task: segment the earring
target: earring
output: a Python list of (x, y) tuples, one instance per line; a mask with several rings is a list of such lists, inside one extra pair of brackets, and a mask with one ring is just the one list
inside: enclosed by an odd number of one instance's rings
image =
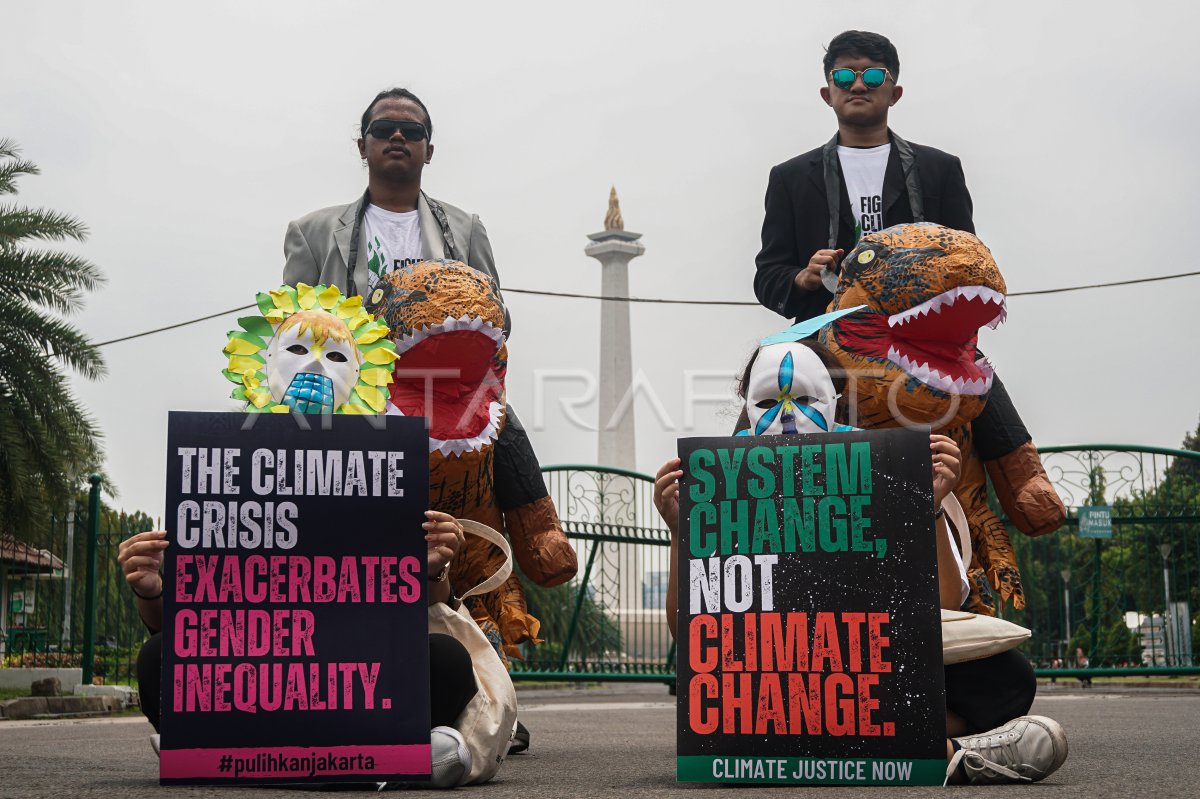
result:
[(365, 157), (361, 159), (362, 163), (362, 166), (367, 167), (368, 163), (367, 159)]

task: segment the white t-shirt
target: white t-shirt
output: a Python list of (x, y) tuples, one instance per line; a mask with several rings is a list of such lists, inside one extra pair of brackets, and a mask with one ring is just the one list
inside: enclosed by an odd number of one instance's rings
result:
[(368, 270), (368, 293), (373, 290), (380, 277), (390, 272), (422, 260), (422, 246), (418, 211), (393, 213), (369, 203), (364, 215), (363, 224)]
[(886, 169), (891, 147), (891, 142), (871, 148), (854, 148), (839, 145), (837, 149), (852, 213), (856, 221), (854, 241), (856, 245), (862, 235), (883, 229), (882, 193)]

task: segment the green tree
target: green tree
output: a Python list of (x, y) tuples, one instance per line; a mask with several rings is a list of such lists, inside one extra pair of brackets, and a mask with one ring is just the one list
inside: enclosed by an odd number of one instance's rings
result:
[(541, 621), (539, 636), (544, 642), (529, 650), (527, 661), (529, 667), (535, 669), (556, 669), (578, 604), (578, 617), (568, 657), (568, 661), (606, 661), (619, 657), (622, 647), (620, 627), (615, 617), (606, 612), (586, 591), (580, 601), (580, 585), (577, 579), (551, 588), (542, 588), (521, 574), (521, 579), (530, 613)]
[[(65, 318), (81, 309), (85, 296), (104, 282), (100, 270), (82, 257), (42, 246), (44, 242), (83, 241), (88, 230), (78, 219), (48, 209), (30, 208), (12, 202), (0, 204), (0, 530), (25, 537), (48, 515), (51, 503), (72, 495), (82, 475), (100, 463), (99, 430), (65, 384), (63, 372), (71, 370), (91, 380), (104, 375), (103, 357), (85, 335)], [(34, 164), (19, 157), (19, 150), (12, 141), (0, 138), (0, 195), (15, 195), (17, 178), (40, 172)]]

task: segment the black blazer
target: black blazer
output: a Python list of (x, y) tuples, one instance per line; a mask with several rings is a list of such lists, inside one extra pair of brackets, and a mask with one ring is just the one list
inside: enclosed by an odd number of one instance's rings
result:
[[(771, 169), (765, 201), (765, 216), (761, 233), (762, 247), (756, 259), (755, 294), (762, 305), (786, 317), (804, 320), (824, 313), (833, 295), (822, 287), (810, 292), (795, 286), (794, 278), (817, 250), (829, 247), (829, 220), (821, 147), (779, 164)], [(972, 204), (959, 158), (937, 149), (909, 142), (920, 178), (924, 208), (924, 220), (973, 233)], [(892, 147), (886, 170), (883, 191), (884, 227), (914, 221), (896, 146)], [(843, 177), (840, 181), (840, 218), (837, 246), (847, 253), (852, 249), (855, 223)]]

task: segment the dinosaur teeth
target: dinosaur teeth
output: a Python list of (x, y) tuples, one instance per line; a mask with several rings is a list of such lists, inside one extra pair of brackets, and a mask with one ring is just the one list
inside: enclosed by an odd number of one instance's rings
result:
[(1001, 310), (997, 318), (987, 324), (993, 328), (1007, 317), (1005, 294), (984, 286), (961, 286), (952, 288), (908, 309), (889, 316), (888, 321), (889, 327), (898, 327), (918, 318), (941, 312), (943, 308), (954, 305), (959, 298), (969, 300), (980, 300), (985, 303), (994, 303), (1000, 306)]
[(935, 367), (931, 367), (928, 361), (918, 362), (904, 353), (896, 345), (890, 345), (887, 352), (887, 360), (896, 365), (912, 378), (917, 380), (932, 388), (946, 393), (973, 396), (985, 394), (990, 388), (993, 382), (994, 371), (991, 363), (983, 355), (976, 359), (975, 364), (981, 374), (979, 378), (952, 377), (949, 373)]
[(505, 340), (504, 331), (482, 317), (465, 314), (458, 318), (448, 317), (441, 323), (416, 328), (408, 335), (400, 338), (396, 343), (397, 354), (402, 354), (423, 340), (450, 331), (460, 331), (464, 330), (479, 333), (486, 336), (498, 344), (503, 344)]

